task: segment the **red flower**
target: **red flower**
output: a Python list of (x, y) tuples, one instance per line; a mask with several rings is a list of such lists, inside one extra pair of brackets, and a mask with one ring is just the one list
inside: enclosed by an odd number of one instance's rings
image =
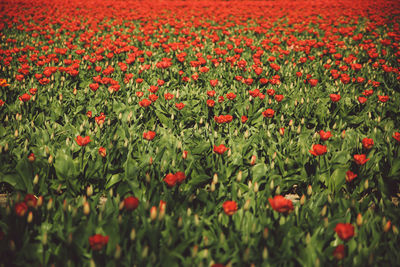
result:
[(214, 144), (214, 152), (218, 154), (223, 154), (229, 149), (222, 144), (218, 146), (215, 146)]
[(32, 88), (29, 90), (30, 94), (35, 95), (37, 91), (37, 88)]
[(91, 143), (90, 137), (88, 136), (84, 137), (80, 136), (77, 136), (77, 138), (75, 138), (76, 141), (79, 146), (86, 146), (90, 141)]
[(267, 93), (269, 96), (273, 96), (275, 94), (275, 90), (273, 89), (269, 89), (268, 88)]
[(20, 202), (15, 205), (15, 212), (17, 216), (21, 217), (25, 215), (28, 209), (28, 207), (26, 203), (24, 202)]
[(271, 206), (275, 211), (282, 213), (287, 213), (293, 210), (294, 209), (293, 204), (291, 200), (287, 199), (280, 195), (278, 195), (273, 198), (274, 199), (270, 198), (268, 199)]
[(218, 84), (218, 80), (216, 79), (214, 80), (210, 80), (210, 85), (214, 87)]
[(99, 84), (97, 83), (93, 83), (89, 85), (90, 88), (93, 92), (97, 91), (98, 87), (99, 89)]
[(392, 137), (398, 142), (400, 143), (400, 133), (399, 132), (395, 132)]
[(28, 157), (29, 162), (32, 162), (30, 163), (34, 162), (36, 158), (34, 153), (30, 153)]
[(104, 123), (106, 116), (105, 117), (104, 113), (100, 113), (100, 116), (95, 117), (95, 120), (98, 125), (102, 125)]
[(264, 111), (263, 110), (262, 114), (264, 117), (271, 118), (274, 116), (275, 111), (272, 109), (268, 109)]
[(358, 175), (349, 170), (349, 171), (346, 172), (346, 177), (345, 177), (347, 182), (350, 182), (355, 179)]
[(106, 148), (102, 147), (100, 147), (98, 151), (99, 155), (104, 158), (104, 156), (105, 158), (107, 153), (106, 152)]
[(354, 159), (356, 163), (356, 164), (360, 165), (364, 165), (366, 162), (370, 160), (371, 159), (367, 159), (365, 154), (356, 154), (355, 156), (354, 154)]
[(36, 197), (32, 194), (27, 194), (24, 199), (25, 204), (29, 207), (34, 207), (32, 208), (36, 207), (37, 203), (37, 197)]
[(341, 260), (345, 258), (346, 256), (346, 249), (345, 245), (341, 244), (337, 246), (333, 252), (333, 256), (338, 260)]
[(210, 90), (212, 91), (207, 91), (207, 95), (210, 97), (214, 97), (216, 93), (215, 90)]
[(109, 236), (105, 236), (98, 234), (89, 237), (89, 242), (90, 246), (94, 251), (98, 251), (102, 249), (107, 245), (109, 238)]
[(309, 79), (309, 81), (308, 81), (311, 86), (313, 87), (317, 85), (318, 84), (318, 80), (316, 79)]
[(226, 97), (230, 100), (234, 100), (236, 98), (236, 94), (235, 94), (231, 92), (226, 95)]
[(236, 212), (238, 208), (237, 203), (234, 201), (226, 201), (223, 203), (223, 207), (225, 214), (226, 214), (230, 216), (236, 213)]
[(167, 94), (164, 94), (165, 99), (168, 100), (172, 100), (174, 96), (174, 95), (170, 93), (165, 93)]
[(365, 96), (371, 96), (372, 95), (374, 91), (371, 89), (369, 90), (364, 90), (364, 92), (362, 94)]
[(6, 103), (4, 101), (0, 99), (0, 107), (4, 105)]
[(177, 178), (176, 178), (175, 174), (170, 173), (168, 174), (167, 174), (163, 180), (169, 187), (173, 187), (177, 182)]
[(362, 141), (363, 147), (367, 149), (371, 149), (373, 147), (374, 143), (373, 139), (369, 138), (364, 138)]
[(367, 100), (367, 98), (363, 97), (358, 97), (358, 100), (360, 104), (364, 104)]
[(324, 132), (326, 131), (320, 130), (319, 135), (320, 135), (320, 139), (324, 141), (329, 139), (332, 135), (330, 131)]
[(148, 107), (151, 103), (151, 101), (147, 99), (144, 99), (140, 101), (139, 104), (141, 107)]
[(378, 95), (378, 98), (380, 102), (384, 103), (388, 101), (389, 100), (389, 96), (382, 96)]
[(214, 107), (215, 103), (215, 101), (210, 99), (209, 98), (206, 102), (208, 107)]
[(92, 111), (87, 111), (86, 115), (87, 115), (88, 118), (91, 118), (92, 116)]
[(241, 122), (244, 123), (249, 119), (244, 115), (241, 117)]
[[(151, 102), (155, 102), (158, 98), (158, 96), (154, 94), (150, 94), (152, 95), (149, 95), (149, 98)], [(140, 105), (140, 102), (139, 103)]]
[(19, 100), (23, 102), (26, 102), (30, 100), (31, 96), (28, 94), (24, 93), (23, 95), (19, 97)]
[(327, 147), (323, 145), (318, 144), (314, 144), (316, 145), (313, 145), (312, 150), (309, 150), (310, 153), (315, 156), (319, 156), (325, 154), (327, 151)]
[(139, 203), (139, 202), (138, 198), (131, 196), (124, 198), (124, 206), (125, 210), (129, 211), (133, 211), (134, 210), (138, 207)]
[(153, 140), (156, 134), (154, 131), (147, 131), (149, 132), (144, 132), (143, 134), (143, 138), (150, 141), (151, 140)]
[(282, 95), (275, 95), (274, 97), (277, 102), (281, 102), (284, 98), (284, 96)]
[(330, 94), (330, 98), (332, 102), (338, 102), (341, 98), (342, 97), (338, 94)]
[(178, 183), (182, 183), (186, 178), (185, 173), (183, 172), (176, 172), (175, 175), (176, 180)]
[(219, 104), (220, 103), (224, 101), (224, 97), (223, 96), (219, 96), (218, 99)]
[(354, 227), (352, 224), (348, 223), (338, 223), (334, 229), (337, 234), (341, 240), (342, 239), (344, 241), (348, 241), (350, 238), (354, 236)]
[(175, 106), (178, 110), (180, 110), (184, 108), (185, 104), (181, 103), (176, 103)]

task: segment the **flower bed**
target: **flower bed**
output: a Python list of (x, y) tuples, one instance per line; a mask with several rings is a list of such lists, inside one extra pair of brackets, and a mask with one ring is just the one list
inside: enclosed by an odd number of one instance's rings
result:
[(398, 201), (400, 183), (400, 94), (399, 3), (395, 1), (242, 1), (238, 2), (114, 1), (22, 1), (17, 3), (1, 2), (0, 39), (0, 122), (0, 189), (10, 195), (0, 209), (0, 261), (6, 265), (129, 266), (157, 265), (174, 266), (243, 266), (396, 265), (400, 261)]

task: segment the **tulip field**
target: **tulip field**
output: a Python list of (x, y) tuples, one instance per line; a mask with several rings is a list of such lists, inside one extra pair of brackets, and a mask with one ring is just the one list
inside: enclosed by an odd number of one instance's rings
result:
[(395, 0), (281, 1), (152, 1), (3, 0), (0, 6), (0, 266), (365, 266), (398, 266), (400, 262), (399, 208), (400, 186), (400, 2)]

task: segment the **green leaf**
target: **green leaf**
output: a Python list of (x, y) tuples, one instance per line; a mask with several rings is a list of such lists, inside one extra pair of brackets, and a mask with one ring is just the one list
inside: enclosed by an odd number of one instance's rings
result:
[(63, 150), (58, 150), (58, 151), (55, 157), (55, 161), (54, 165), (56, 172), (57, 177), (63, 180), (67, 180), (75, 177), (77, 169), (73, 160), (70, 154)]
[(28, 160), (29, 159), (23, 158), (17, 163), (16, 170), (21, 179), (22, 183), (23, 181), (24, 189), (22, 189), (28, 192), (28, 193), (32, 193), (33, 191), (33, 172), (32, 167)]

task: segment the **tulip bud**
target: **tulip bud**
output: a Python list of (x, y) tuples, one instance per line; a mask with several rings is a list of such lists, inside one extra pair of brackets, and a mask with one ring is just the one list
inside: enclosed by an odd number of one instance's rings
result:
[(130, 240), (133, 241), (134, 241), (136, 237), (136, 233), (135, 228), (132, 228), (131, 232), (130, 233)]
[(83, 212), (85, 215), (89, 215), (90, 211), (90, 206), (88, 202), (86, 200), (83, 205)]
[(248, 182), (248, 186), (249, 190), (252, 190), (252, 182), (250, 179)]
[(367, 178), (364, 183), (364, 189), (367, 190), (369, 186), (369, 183)]
[(183, 225), (182, 217), (180, 217), (179, 216), (177, 225), (180, 229)]
[(321, 212), (321, 216), (324, 217), (326, 214), (327, 210), (327, 206), (325, 204)]
[(384, 224), (383, 229), (384, 232), (388, 232), (390, 230), (391, 226), (391, 221), (389, 220)]
[(217, 184), (218, 182), (218, 175), (216, 172), (213, 177), (212, 183)]
[(33, 219), (33, 214), (31, 210), (28, 214), (27, 219), (27, 223), (31, 223)]
[(249, 136), (249, 132), (247, 129), (244, 134), (245, 139), (247, 139)]
[(16, 246), (14, 240), (11, 240), (10, 239), (9, 244), (10, 251), (14, 252), (16, 248)]
[(247, 199), (243, 207), (244, 212), (245, 211), (249, 210), (251, 201), (249, 200), (251, 199)]
[(114, 255), (114, 259), (118, 259), (117, 260), (121, 257), (121, 248), (117, 243), (116, 248)]
[(300, 197), (300, 205), (304, 205), (306, 199), (305, 195), (302, 195), (301, 199)]
[(255, 182), (253, 188), (253, 189), (256, 194), (259, 190), (259, 187), (258, 182)]
[(361, 214), (360, 212), (357, 216), (356, 222), (357, 226), (361, 227), (360, 226), (362, 225), (363, 221), (363, 219)]
[(157, 207), (153, 206), (152, 206), (150, 210), (150, 217), (151, 221), (154, 221), (156, 219), (157, 215)]
[(214, 192), (216, 188), (214, 183), (211, 183), (210, 187), (210, 191), (213, 192)]
[(14, 135), (16, 138), (18, 137), (19, 133), (18, 134), (18, 129), (16, 129)]
[(307, 195), (311, 195), (312, 193), (312, 187), (310, 184), (307, 188)]
[(89, 197), (93, 195), (93, 187), (94, 186), (90, 185), (87, 187), (86, 194), (88, 197)]
[(240, 182), (241, 182), (242, 178), (242, 171), (239, 170), (238, 174), (237, 175), (237, 181)]
[(265, 227), (263, 231), (263, 238), (266, 239), (268, 238), (269, 233), (269, 229)]
[(305, 242), (307, 243), (305, 244), (309, 244), (311, 241), (311, 237), (309, 231), (306, 236)]
[(275, 193), (279, 195), (281, 193), (281, 189), (279, 185), (278, 185), (275, 192), (277, 192)]
[(194, 259), (197, 255), (198, 251), (198, 245), (194, 245), (194, 247), (192, 249), (192, 256)]
[(399, 234), (399, 232), (398, 228), (394, 225), (392, 225), (392, 229), (394, 234), (397, 235)]
[(146, 244), (142, 250), (142, 255), (141, 253), (142, 258), (146, 258), (148, 254), (148, 250), (149, 248)]
[(33, 185), (39, 184), (38, 183), (39, 179), (39, 175), (37, 173), (34, 177), (33, 181)]
[(53, 157), (51, 154), (48, 159), (48, 163), (51, 165), (53, 162)]
[(43, 204), (43, 196), (39, 196), (37, 199), (36, 207), (37, 205), (37, 207), (41, 207)]
[(50, 198), (47, 204), (47, 210), (51, 210), (52, 208), (53, 199), (51, 198)]

